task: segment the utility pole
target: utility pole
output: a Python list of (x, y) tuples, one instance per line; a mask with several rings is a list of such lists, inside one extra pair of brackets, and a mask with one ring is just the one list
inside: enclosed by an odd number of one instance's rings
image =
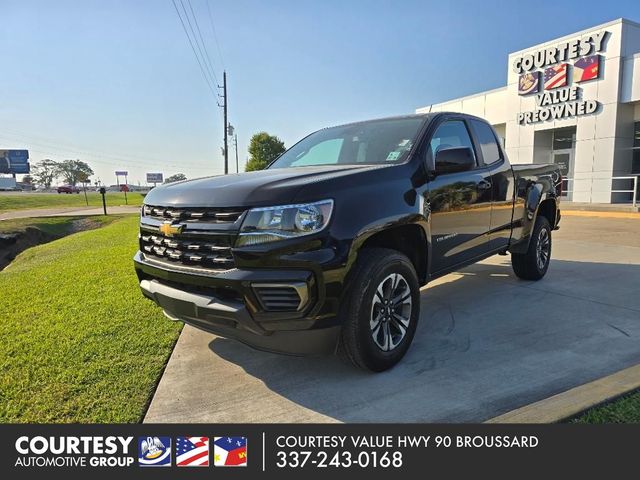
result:
[(218, 87), (223, 89), (223, 100), (224, 124), (224, 161), (225, 159), (224, 171), (225, 175), (228, 174), (228, 128), (227, 105), (228, 101), (227, 96), (227, 90), (226, 69), (223, 73), (223, 83), (222, 87), (218, 86)]
[(238, 153), (237, 134), (234, 135), (234, 140), (236, 159), (236, 173), (239, 173), (239, 168)]

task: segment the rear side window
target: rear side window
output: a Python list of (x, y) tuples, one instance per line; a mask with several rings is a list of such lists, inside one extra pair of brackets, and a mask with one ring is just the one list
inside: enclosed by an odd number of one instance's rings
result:
[(471, 120), (474, 129), (478, 140), (480, 144), (480, 147), (485, 164), (488, 165), (499, 161), (501, 158), (500, 150), (498, 146), (497, 140), (490, 126), (484, 122), (475, 120)]
[(430, 144), (432, 155), (434, 159), (438, 151), (442, 149), (454, 147), (470, 147), (473, 151), (473, 145), (469, 134), (463, 121), (457, 120), (451, 120), (441, 124), (433, 135)]

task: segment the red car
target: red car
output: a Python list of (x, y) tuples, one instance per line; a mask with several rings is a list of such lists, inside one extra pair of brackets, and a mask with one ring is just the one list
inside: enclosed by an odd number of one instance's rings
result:
[(57, 193), (65, 193), (69, 194), (74, 193), (80, 194), (80, 190), (78, 187), (69, 185), (65, 185), (63, 186), (59, 186), (57, 189)]

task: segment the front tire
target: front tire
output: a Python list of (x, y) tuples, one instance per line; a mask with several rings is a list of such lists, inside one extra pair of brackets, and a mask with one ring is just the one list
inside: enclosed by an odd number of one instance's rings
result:
[(548, 219), (542, 216), (538, 216), (535, 223), (527, 252), (523, 254), (512, 253), (511, 256), (513, 270), (519, 278), (527, 280), (539, 280), (544, 277), (548, 269), (551, 256), (551, 229)]
[(341, 314), (344, 323), (342, 329), (339, 348), (352, 363), (358, 367), (376, 372), (380, 372), (391, 368), (401, 360), (406, 353), (413, 339), (419, 318), (420, 300), (419, 284), (414, 267), (406, 256), (394, 250), (383, 248), (371, 248), (361, 251), (349, 281), (349, 286), (342, 302)]

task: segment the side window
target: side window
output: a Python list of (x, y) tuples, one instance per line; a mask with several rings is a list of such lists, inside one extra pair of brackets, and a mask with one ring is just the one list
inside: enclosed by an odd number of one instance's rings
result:
[(501, 159), (500, 150), (498, 146), (497, 140), (490, 126), (484, 122), (472, 120), (472, 124), (479, 142), (485, 165), (489, 165), (498, 161)]
[(435, 160), (435, 156), (440, 149), (455, 147), (470, 147), (473, 151), (473, 145), (468, 131), (463, 121), (457, 120), (451, 120), (445, 122), (438, 127), (431, 140), (430, 147), (432, 156)]

